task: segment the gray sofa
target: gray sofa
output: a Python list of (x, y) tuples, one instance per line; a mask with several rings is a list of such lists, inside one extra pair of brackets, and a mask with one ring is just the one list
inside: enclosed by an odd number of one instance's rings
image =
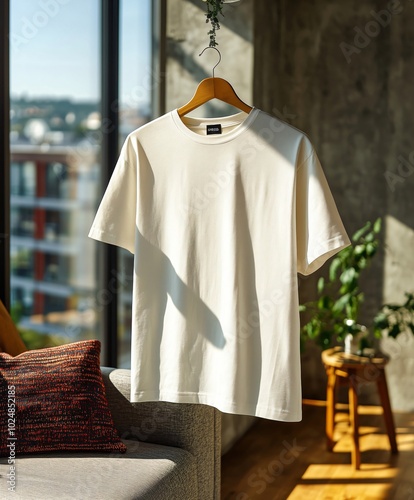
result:
[(90, 453), (67, 453), (20, 456), (16, 462), (16, 492), (7, 493), (7, 475), (9, 468), (6, 458), (0, 459), (0, 495), (2, 499), (41, 500), (130, 500), (134, 499), (153, 500), (220, 500), (220, 467), (221, 443), (220, 412), (212, 407), (202, 405), (153, 402), (131, 404), (129, 400), (130, 370), (102, 368), (108, 399), (116, 427), (128, 448), (126, 454)]

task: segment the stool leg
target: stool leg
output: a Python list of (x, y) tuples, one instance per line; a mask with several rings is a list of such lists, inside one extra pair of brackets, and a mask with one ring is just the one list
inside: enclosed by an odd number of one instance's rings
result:
[(327, 373), (328, 373), (327, 392), (326, 422), (326, 427), (327, 447), (328, 451), (332, 451), (334, 446), (334, 442), (333, 438), (335, 422), (335, 401), (336, 381), (335, 368), (329, 366)]
[(377, 385), (383, 409), (384, 418), (389, 439), (391, 449), (393, 453), (398, 453), (394, 421), (390, 403), (388, 389), (384, 370), (380, 370), (379, 376), (377, 380)]
[(352, 430), (353, 440), (352, 463), (355, 469), (360, 469), (360, 465), (361, 461), (360, 457), (359, 438), (358, 404), (357, 387), (356, 372), (350, 371), (349, 375), (349, 404), (350, 418)]

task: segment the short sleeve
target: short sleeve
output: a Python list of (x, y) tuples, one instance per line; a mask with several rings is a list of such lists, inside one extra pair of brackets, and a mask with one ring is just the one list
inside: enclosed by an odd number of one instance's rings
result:
[(310, 155), (298, 166), (296, 186), (296, 231), (297, 253), (297, 270), (300, 274), (309, 275), (321, 267), (330, 257), (351, 244), (343, 225), (330, 189), (316, 153), (312, 148)]
[(137, 185), (136, 174), (137, 170), (136, 161), (136, 156), (130, 153), (131, 147), (128, 137), (123, 146), (118, 160), (97, 212), (89, 233), (89, 237), (97, 240), (124, 248), (133, 253), (135, 245), (136, 215), (137, 197)]

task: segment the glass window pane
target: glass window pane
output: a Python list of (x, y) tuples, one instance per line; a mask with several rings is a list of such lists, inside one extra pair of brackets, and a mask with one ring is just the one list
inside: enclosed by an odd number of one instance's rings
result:
[[(153, 83), (151, 38), (152, 34), (152, 0), (143, 0), (139, 2), (132, 0), (121, 0), (120, 47), (120, 133), (119, 147), (121, 147), (127, 135), (134, 130), (152, 119), (152, 87)], [(118, 300), (118, 319), (119, 323), (118, 332), (118, 366), (130, 367), (131, 321), (132, 299), (133, 256), (125, 250), (120, 250), (118, 262), (119, 295)]]
[(36, 176), (35, 163), (31, 161), (24, 161), (20, 163), (12, 162), (11, 167), (11, 194), (18, 196), (31, 197), (35, 195), (36, 185)]
[(89, 338), (101, 338), (101, 317), (96, 298), (102, 288), (98, 263), (102, 245), (87, 237), (100, 197), (100, 139), (99, 135), (101, 98), (100, 83), (100, 0), (72, 0), (68, 2), (35, 2), (31, 0), (11, 1), (11, 133), (10, 137), (12, 158), (11, 167), (11, 287), (12, 313), (30, 348)]

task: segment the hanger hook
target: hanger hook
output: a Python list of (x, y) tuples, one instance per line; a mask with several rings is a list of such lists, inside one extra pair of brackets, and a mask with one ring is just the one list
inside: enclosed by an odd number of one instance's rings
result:
[(217, 52), (219, 56), (219, 60), (215, 66), (214, 66), (212, 70), (213, 78), (215, 77), (215, 69), (220, 63), (222, 58), (221, 53), (216, 47), (212, 47), (208, 46), (209, 47), (205, 47), (203, 50), (199, 55), (199, 56), (203, 55), (204, 52), (209, 49), (213, 49)]

